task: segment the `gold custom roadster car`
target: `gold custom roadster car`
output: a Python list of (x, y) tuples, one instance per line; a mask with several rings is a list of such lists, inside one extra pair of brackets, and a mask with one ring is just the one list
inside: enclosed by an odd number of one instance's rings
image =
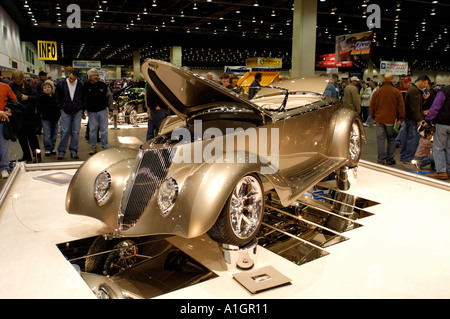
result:
[(66, 210), (71, 214), (81, 214), (99, 219), (109, 226), (113, 237), (137, 237), (146, 235), (167, 234), (190, 238), (207, 233), (216, 242), (242, 247), (253, 241), (259, 229), (265, 209), (264, 204), (265, 191), (274, 190), (283, 206), (289, 206), (313, 185), (340, 169), (357, 167), (364, 131), (358, 114), (343, 107), (341, 102), (322, 95), (329, 79), (324, 77), (283, 80), (261, 89), (251, 102), (231, 90), (185, 69), (162, 61), (149, 59), (142, 64), (141, 71), (149, 85), (175, 114), (167, 118), (161, 126), (158, 136), (142, 145), (139, 150), (125, 149), (109, 149), (98, 153), (82, 164), (72, 179), (66, 198)]

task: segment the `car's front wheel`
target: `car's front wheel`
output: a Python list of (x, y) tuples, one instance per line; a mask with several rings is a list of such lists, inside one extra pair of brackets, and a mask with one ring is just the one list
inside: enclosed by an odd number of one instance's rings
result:
[(219, 243), (233, 245), (241, 247), (251, 242), (255, 237), (260, 227), (264, 210), (264, 193), (262, 183), (258, 176), (254, 175), (246, 175), (240, 179), (235, 186), (224, 207), (216, 222), (208, 232), (209, 237)]

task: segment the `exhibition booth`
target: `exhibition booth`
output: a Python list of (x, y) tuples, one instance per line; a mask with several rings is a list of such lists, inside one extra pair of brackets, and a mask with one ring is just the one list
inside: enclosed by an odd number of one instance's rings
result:
[[(158, 287), (158, 278), (148, 282), (156, 298), (241, 298), (249, 300), (261, 298), (267, 299), (354, 298), (448, 298), (450, 256), (446, 252), (450, 238), (447, 229), (449, 218), (446, 203), (448, 199), (448, 184), (363, 161), (357, 171), (357, 185), (352, 194), (366, 207), (357, 209), (363, 217), (353, 221), (356, 227), (350, 227), (340, 233), (326, 231), (315, 224), (308, 224), (300, 220), (305, 234), (315, 229), (316, 234), (307, 240), (296, 239), (286, 247), (275, 252), (258, 244), (250, 250), (254, 265), (249, 269), (239, 268), (232, 259), (227, 258), (222, 247), (205, 235), (190, 239), (173, 236), (162, 238), (146, 238), (148, 242), (164, 242), (163, 246), (180, 251), (186, 255), (184, 263), (197, 265), (196, 269), (201, 269), (199, 277), (180, 289)], [(95, 293), (83, 278), (83, 258), (75, 257), (85, 252), (82, 242), (105, 233), (105, 224), (87, 216), (69, 215), (64, 208), (68, 183), (82, 162), (67, 162), (52, 164), (18, 164), (3, 189), (0, 223), (2, 283), (0, 293), (1, 298), (97, 298), (106, 294)], [(280, 279), (279, 285), (270, 289), (245, 288), (246, 275), (256, 275)], [(321, 188), (300, 201), (320, 201), (332, 184), (325, 182)], [(155, 274), (160, 273), (164, 263), (150, 267)], [(170, 285), (171, 274), (165, 273), (160, 279)], [(273, 229), (284, 242), (288, 242), (281, 230)], [(333, 240), (320, 241), (320, 237), (333, 234)], [(191, 272), (185, 272), (186, 282), (193, 279)], [(262, 243), (271, 235), (267, 233), (257, 241)], [(138, 296), (129, 292), (128, 297)], [(325, 241), (330, 244), (321, 247)]]

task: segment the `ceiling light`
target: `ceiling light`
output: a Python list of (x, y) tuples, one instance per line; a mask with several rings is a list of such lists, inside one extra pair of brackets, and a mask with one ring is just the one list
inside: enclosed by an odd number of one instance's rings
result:
[(143, 13), (145, 15), (147, 15), (148, 14), (146, 8), (144, 8)]
[(156, 1), (157, 0), (153, 0), (153, 2), (152, 6), (155, 7), (157, 6)]
[(258, 7), (259, 5), (257, 1), (256, 0), (254, 4), (253, 5), (253, 6)]
[(193, 6), (193, 10), (197, 10), (198, 9), (196, 5), (196, 2), (194, 2)]

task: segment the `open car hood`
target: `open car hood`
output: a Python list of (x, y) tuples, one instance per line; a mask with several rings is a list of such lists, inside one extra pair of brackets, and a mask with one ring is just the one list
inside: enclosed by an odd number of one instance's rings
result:
[(189, 118), (200, 112), (215, 108), (220, 107), (225, 103), (229, 104), (230, 102), (239, 107), (252, 110), (253, 112), (258, 113), (263, 117), (267, 117), (272, 118), (271, 114), (257, 105), (239, 96), (232, 91), (215, 82), (202, 77), (184, 68), (159, 60), (146, 59), (141, 67), (141, 72), (147, 82), (172, 111), (184, 120)]

